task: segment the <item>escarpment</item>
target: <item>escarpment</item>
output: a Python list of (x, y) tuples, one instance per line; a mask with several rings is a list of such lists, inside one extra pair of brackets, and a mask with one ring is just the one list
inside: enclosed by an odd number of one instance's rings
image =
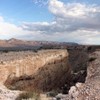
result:
[(68, 60), (68, 54), (67, 50), (42, 50), (35, 53), (31, 51), (19, 52), (20, 53), (16, 52), (14, 54), (11, 52), (3, 54), (0, 55), (5, 57), (2, 62), (1, 60), (0, 67), (0, 82), (5, 84), (8, 88), (12, 89), (27, 90), (33, 90), (38, 89), (44, 91), (53, 90), (51, 89), (56, 89), (61, 86), (67, 81), (65, 80), (70, 81), (71, 77), (71, 67)]

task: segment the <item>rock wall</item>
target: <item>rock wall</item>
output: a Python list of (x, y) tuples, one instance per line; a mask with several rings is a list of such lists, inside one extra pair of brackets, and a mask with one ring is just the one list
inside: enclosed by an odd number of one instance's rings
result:
[(75, 72), (79, 72), (81, 70), (86, 70), (88, 65), (87, 66), (88, 58), (88, 53), (83, 49), (85, 48), (78, 49), (72, 48), (74, 49), (68, 50), (69, 54), (69, 61), (71, 65), (73, 71)]
[(90, 55), (89, 62), (87, 70), (87, 75), (85, 83), (77, 83), (76, 86), (72, 86), (69, 92), (69, 100), (100, 100), (100, 94), (99, 96), (100, 92), (100, 48), (99, 50), (94, 52), (91, 54)]
[[(5, 60), (1, 61), (0, 66), (0, 82), (5, 84), (8, 88), (10, 87), (12, 89), (11, 87), (13, 87), (13, 89), (21, 89), (19, 90), (28, 89), (26, 88), (31, 89), (38, 88), (45, 91), (46, 90), (54, 89), (55, 88), (59, 87), (64, 84), (67, 79), (69, 82), (70, 78), (71, 68), (69, 63), (68, 60), (68, 54), (67, 50), (42, 50), (37, 53), (31, 52), (21, 52), (16, 54), (16, 52), (10, 54), (9, 53), (4, 55), (6, 55)], [(7, 59), (7, 57), (9, 58), (12, 60)], [(16, 58), (14, 55), (17, 55)], [(12, 54), (13, 56), (12, 58), (11, 58)], [(21, 57), (19, 56), (22, 55)], [(9, 54), (9, 57), (8, 56)], [(20, 57), (17, 57), (18, 56)]]

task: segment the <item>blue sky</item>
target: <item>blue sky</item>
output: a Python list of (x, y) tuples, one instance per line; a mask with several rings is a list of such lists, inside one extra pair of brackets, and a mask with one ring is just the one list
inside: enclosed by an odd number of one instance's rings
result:
[[(5, 19), (5, 20), (13, 22), (14, 20), (15, 24), (21, 21), (30, 21), (30, 22), (34, 21), (38, 22), (37, 21), (41, 22), (39, 21), (51, 21), (53, 19), (53, 15), (48, 11), (48, 6), (46, 5), (42, 5), (42, 7), (40, 3), (41, 3), (43, 2), (37, 3), (33, 3), (37, 0), (0, 0), (0, 15), (2, 15)], [(76, 2), (80, 3), (93, 4), (100, 4), (100, 1), (98, 0), (59, 0), (65, 3), (71, 3)], [(40, 1), (44, 1), (44, 2), (48, 0), (42, 0)]]
[(8, 21), (15, 21), (16, 23), (22, 21), (31, 21), (29, 22), (36, 21), (48, 21), (52, 20), (52, 16), (49, 12), (47, 8), (47, 6), (38, 6), (41, 4), (34, 4), (34, 1), (32, 0), (1, 0), (0, 3), (0, 12), (3, 17)]
[(15, 38), (30, 40), (38, 40), (57, 41), (76, 42), (84, 44), (100, 44), (100, 23), (99, 25), (100, 19), (100, 0), (0, 0), (0, 39), (4, 39)]

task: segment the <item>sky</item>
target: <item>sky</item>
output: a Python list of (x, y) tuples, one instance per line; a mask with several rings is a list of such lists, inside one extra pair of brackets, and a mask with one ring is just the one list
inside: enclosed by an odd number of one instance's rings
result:
[(69, 42), (74, 42), (82, 44), (100, 44), (100, 0), (0, 0), (0, 39), (7, 39), (14, 38), (26, 40), (50, 41)]

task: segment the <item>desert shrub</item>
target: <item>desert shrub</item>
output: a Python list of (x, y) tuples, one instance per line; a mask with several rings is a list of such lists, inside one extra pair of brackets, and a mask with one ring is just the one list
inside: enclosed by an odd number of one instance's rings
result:
[(92, 50), (92, 47), (88, 47), (87, 49), (88, 51)]
[(91, 57), (90, 59), (89, 57), (89, 62), (91, 62), (97, 59), (95, 57)]
[(3, 50), (4, 53), (8, 53), (10, 51), (8, 50)]
[(2, 62), (1, 60), (0, 64), (4, 64), (3, 60)]
[(23, 92), (25, 93), (21, 93), (16, 99), (17, 100), (40, 100), (40, 96), (39, 93), (33, 92)]
[(53, 90), (51, 91), (46, 94), (48, 98), (49, 97), (54, 97), (59, 93), (57, 91)]

